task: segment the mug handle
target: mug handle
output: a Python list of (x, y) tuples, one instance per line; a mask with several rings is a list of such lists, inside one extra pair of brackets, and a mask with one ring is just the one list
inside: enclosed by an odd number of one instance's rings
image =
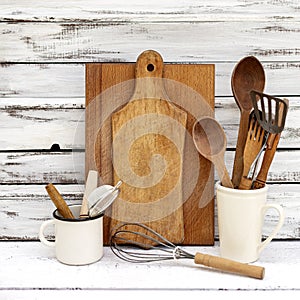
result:
[(262, 214), (264, 215), (267, 210), (273, 208), (277, 211), (279, 215), (279, 219), (277, 224), (273, 231), (272, 232), (264, 242), (262, 242), (258, 248), (258, 253), (261, 253), (264, 248), (268, 245), (278, 232), (282, 226), (284, 221), (284, 212), (283, 207), (277, 204), (267, 204), (262, 207)]
[(45, 221), (41, 226), (39, 232), (39, 238), (41, 242), (47, 246), (54, 247), (55, 245), (55, 240), (54, 242), (50, 241), (49, 241), (45, 238), (44, 231), (46, 228), (47, 227), (55, 223), (55, 220), (47, 220), (49, 221)]

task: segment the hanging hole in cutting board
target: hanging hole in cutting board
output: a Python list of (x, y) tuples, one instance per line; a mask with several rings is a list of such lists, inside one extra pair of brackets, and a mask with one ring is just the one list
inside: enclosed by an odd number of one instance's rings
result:
[(147, 70), (150, 72), (154, 71), (155, 68), (153, 64), (148, 64), (147, 66)]
[(50, 151), (56, 152), (61, 150), (60, 145), (56, 143), (52, 144), (52, 145), (50, 149)]

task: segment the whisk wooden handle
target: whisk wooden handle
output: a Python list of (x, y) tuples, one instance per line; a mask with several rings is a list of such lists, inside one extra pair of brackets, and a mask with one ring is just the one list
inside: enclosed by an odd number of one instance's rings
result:
[(52, 183), (50, 183), (46, 186), (46, 190), (49, 196), (57, 208), (60, 214), (65, 218), (74, 219), (74, 216), (61, 195)]
[(207, 266), (213, 268), (229, 272), (259, 279), (263, 279), (264, 277), (265, 270), (263, 267), (251, 265), (246, 264), (227, 259), (215, 256), (200, 253), (196, 253), (194, 260), (195, 263)]

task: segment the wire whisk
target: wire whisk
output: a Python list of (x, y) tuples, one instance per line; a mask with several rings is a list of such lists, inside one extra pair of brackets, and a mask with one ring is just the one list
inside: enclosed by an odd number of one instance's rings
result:
[[(137, 223), (123, 223), (115, 229), (112, 233), (110, 241), (110, 246), (113, 253), (122, 260), (132, 263), (148, 263), (158, 261), (184, 259), (193, 259), (195, 263), (216, 269), (228, 272), (247, 276), (263, 280), (265, 271), (263, 267), (246, 264), (223, 258), (206, 254), (199, 253), (193, 254), (178, 246), (177, 246), (149, 227), (143, 224)], [(139, 239), (145, 241), (140, 243)]]

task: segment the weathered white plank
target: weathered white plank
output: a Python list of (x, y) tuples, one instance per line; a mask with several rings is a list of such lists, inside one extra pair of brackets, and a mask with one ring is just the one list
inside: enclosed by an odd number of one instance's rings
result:
[(297, 1), (293, 0), (277, 1), (275, 0), (266, 2), (250, 0), (246, 1), (236, 0), (212, 0), (208, 2), (204, 0), (180, 0), (175, 2), (170, 0), (161, 1), (157, 0), (151, 1), (151, 5), (144, 1), (136, 0), (125, 1), (119, 0), (102, 0), (100, 3), (95, 0), (90, 0), (86, 1), (82, 0), (50, 1), (46, 3), (44, 1), (20, 0), (6, 0), (1, 3), (0, 21), (8, 20), (13, 21), (25, 20), (30, 21), (44, 21), (53, 22), (71, 20), (84, 20), (95, 21), (93, 20), (128, 22), (142, 22), (175, 21), (180, 22), (206, 20), (223, 20), (230, 19), (239, 20), (251, 18), (260, 20), (261, 18), (276, 19), (280, 17), (292, 20), (299, 15)]
[[(236, 103), (233, 97), (227, 97), (221, 98), (215, 97), (215, 117), (218, 122), (222, 125), (225, 131), (227, 139), (227, 145), (231, 148), (236, 146), (237, 137), (239, 125), (240, 117), (240, 112)], [(289, 100), (289, 107), (286, 119), (285, 127), (281, 134), (280, 141), (278, 147), (281, 148), (299, 148), (300, 144), (300, 121), (299, 117), (300, 107), (300, 99), (297, 97), (284, 96), (280, 98), (285, 98)]]
[(153, 48), (164, 54), (165, 61), (179, 62), (184, 61), (235, 61), (246, 55), (254, 55), (265, 61), (274, 61), (274, 56), (278, 60), (291, 62), (299, 60), (300, 42), (299, 38), (300, 22), (295, 20), (291, 21), (284, 18), (274, 19), (232, 21), (230, 18), (225, 21), (204, 21), (184, 23), (173, 21), (169, 22), (129, 23), (108, 23), (104, 24), (100, 22), (66, 23), (22, 22), (0, 23), (0, 30), (2, 37), (0, 53), (0, 61), (5, 62), (73, 62), (112, 61), (135, 61), (137, 54), (146, 49)]
[[(300, 163), (296, 163), (300, 160), (300, 151), (294, 150), (289, 150), (285, 151), (278, 151), (276, 152), (269, 170), (268, 175), (267, 181), (271, 183), (272, 182), (282, 182), (280, 183), (289, 182), (299, 182), (300, 167)], [(232, 171), (235, 151), (227, 151), (225, 154), (225, 160), (227, 168), (231, 175)]]
[[(52, 216), (52, 212), (55, 208), (53, 204), (46, 193), (44, 185), (6, 185), (1, 186), (0, 197), (0, 240), (34, 240), (38, 239), (38, 231), (41, 224)], [(285, 221), (282, 228), (275, 238), (279, 239), (300, 239), (300, 206), (299, 201), (300, 193), (299, 184), (273, 184), (269, 186), (268, 202), (282, 205), (285, 211)], [(55, 185), (69, 204), (73, 203), (81, 203), (84, 185)], [(277, 215), (275, 211), (271, 210), (266, 213), (266, 219), (263, 231), (264, 236), (270, 233), (277, 219)], [(215, 236), (218, 240), (217, 214), (215, 215)], [(54, 234), (50, 230), (49, 235)]]
[(45, 152), (18, 152), (14, 153), (0, 153), (0, 181), (2, 184), (9, 183), (13, 183), (24, 184), (40, 183), (44, 184), (49, 182), (66, 184), (83, 183), (84, 165), (84, 153), (82, 152), (75, 153), (69, 152), (53, 152), (49, 153)]
[(166, 289), (155, 289), (157, 288), (143, 290), (137, 289), (133, 290), (123, 289), (104, 289), (100, 288), (96, 289), (86, 289), (76, 290), (65, 288), (67, 289), (20, 289), (16, 290), (6, 289), (0, 289), (0, 297), (4, 300), (35, 299), (51, 300), (56, 299), (65, 299), (72, 298), (72, 300), (80, 300), (85, 297), (89, 299), (98, 299), (101, 293), (101, 297), (117, 299), (122, 298), (134, 300), (147, 299), (160, 299), (182, 297), (182, 298), (187, 297), (191, 300), (197, 300), (200, 298), (215, 299), (220, 298), (224, 300), (230, 299), (231, 300), (252, 300), (255, 298), (261, 299), (268, 298), (266, 299), (285, 297), (291, 299), (298, 299), (300, 296), (300, 291), (292, 289), (290, 290), (285, 289), (283, 290), (248, 290), (206, 289), (178, 289), (174, 290)]
[[(55, 206), (49, 198), (45, 189), (45, 185), (8, 185), (10, 186), (1, 185), (0, 202), (0, 240), (7, 240), (16, 239), (25, 240), (38, 238), (38, 230), (43, 221), (50, 219), (55, 208)], [(82, 200), (84, 185), (56, 185), (56, 187), (68, 204), (79, 204)]]
[[(31, 290), (35, 289), (48, 291), (53, 290), (96, 290), (100, 291), (105, 290), (140, 290), (146, 293), (150, 290), (159, 291), (163, 290), (168, 291), (216, 291), (220, 290), (239, 291), (288, 291), (299, 290), (299, 277), (300, 253), (299, 242), (273, 242), (264, 250), (259, 260), (255, 264), (265, 267), (265, 280), (259, 280), (220, 272), (199, 266), (195, 266), (192, 260), (167, 261), (145, 264), (131, 264), (116, 258), (109, 248), (105, 248), (103, 257), (98, 263), (79, 267), (75, 266), (71, 267), (60, 263), (54, 258), (53, 248), (48, 248), (37, 242), (13, 243), (0, 243), (0, 259), (1, 267), (6, 271), (0, 273), (0, 290)], [(213, 247), (185, 247), (185, 249), (193, 253), (200, 252), (219, 256), (219, 246)]]
[[(273, 61), (267, 62), (264, 57), (256, 56), (262, 64), (264, 69), (266, 79), (264, 92), (275, 95), (299, 95), (300, 91), (296, 83), (300, 80), (300, 76), (299, 67), (300, 69), (299, 55), (297, 55), (296, 61), (292, 62), (284, 61), (280, 61), (280, 58), (276, 55), (272, 55)], [(217, 62), (215, 64), (216, 73), (215, 80), (215, 92), (216, 96), (223, 96), (232, 95), (231, 84), (231, 79), (232, 73), (238, 61), (249, 54), (245, 55), (241, 53), (238, 58), (231, 63), (227, 63)], [(220, 57), (226, 61), (226, 54)], [(300, 43), (300, 37), (299, 39), (299, 45)], [(295, 42), (297, 42), (297, 38)]]
[[(85, 148), (84, 127), (84, 98), (0, 98), (0, 150), (49, 149), (55, 143), (59, 144), (61, 149)], [(216, 97), (215, 102), (215, 110), (216, 118), (224, 128), (226, 133), (228, 147), (235, 148), (239, 123), (240, 112), (232, 96), (224, 98)], [(290, 105), (285, 128), (282, 134), (280, 141), (279, 148), (298, 148), (300, 144), (300, 121), (299, 117), (300, 107), (300, 97), (287, 97), (290, 101)]]
[[(58, 144), (61, 149), (73, 149), (73, 147), (84, 149), (85, 145), (84, 130), (84, 98), (0, 98), (0, 150), (50, 149), (53, 144)], [(75, 138), (80, 133), (80, 139)]]
[[(4, 152), (0, 154), (0, 182), (4, 184), (46, 183), (48, 182), (68, 184), (79, 183), (84, 183), (84, 152), (24, 152), (6, 153)], [(300, 151), (292, 150), (277, 151), (273, 160), (268, 177), (268, 181), (273, 182), (299, 182), (300, 166), (297, 162), (300, 161)], [(227, 168), (231, 172), (234, 156), (234, 151), (228, 151), (225, 156)]]
[[(3, 97), (11, 97), (32, 98), (36, 97), (40, 98), (67, 97), (75, 98), (78, 97), (84, 97), (84, 93), (85, 79), (84, 75), (85, 69), (84, 64), (56, 64), (52, 65), (46, 64), (1, 64), (0, 73), (0, 95)], [(48, 102), (52, 102), (50, 98)]]
[[(74, 102), (77, 97), (83, 98), (85, 95), (85, 64), (58, 64), (0, 64), (0, 94), (2, 97), (39, 98), (74, 98)], [(300, 62), (298, 58), (298, 62), (285, 62), (277, 61), (267, 62), (261, 61), (265, 70), (266, 76), (266, 83), (265, 92), (276, 95), (300, 95), (298, 85), (294, 83), (299, 82), (299, 76)], [(232, 96), (231, 85), (231, 75), (234, 68), (238, 61), (245, 56), (241, 52), (238, 58), (232, 62), (210, 61), (215, 64), (215, 96)], [(143, 49), (139, 50), (132, 50), (132, 58), (131, 62), (135, 62), (137, 57)], [(194, 63), (205, 63), (205, 61), (199, 57)], [(113, 61), (116, 57), (112, 53), (107, 60)], [(160, 54), (166, 59), (164, 50)], [(227, 60), (226, 56), (222, 55), (221, 58)], [(192, 57), (187, 62), (193, 63)], [(177, 57), (178, 63), (182, 62)], [(273, 59), (278, 58), (273, 55)], [(49, 99), (50, 104), (52, 99)]]
[[(34, 185), (35, 184), (29, 185), (17, 184), (15, 185), (1, 185), (0, 193), (0, 197), (1, 201), (4, 200), (18, 200), (26, 202), (27, 201), (45, 201), (49, 200), (48, 194), (45, 189), (46, 184)], [(71, 202), (74, 200), (79, 200), (82, 195), (83, 197), (84, 185), (78, 184), (57, 184), (56, 186), (67, 202)]]

